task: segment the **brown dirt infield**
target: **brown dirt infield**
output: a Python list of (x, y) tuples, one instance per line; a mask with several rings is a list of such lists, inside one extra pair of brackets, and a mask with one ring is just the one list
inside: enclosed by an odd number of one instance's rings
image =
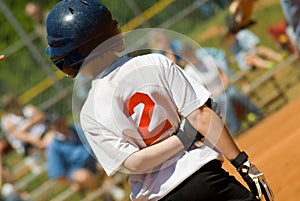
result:
[[(244, 133), (239, 137), (235, 139), (239, 147), (247, 152), (250, 158), (266, 176), (268, 181), (271, 186), (275, 196), (276, 201), (300, 201), (300, 97), (288, 103), (285, 107), (267, 117), (254, 127)], [(242, 180), (231, 165), (225, 160), (224, 166), (230, 173), (236, 176), (240, 181)]]

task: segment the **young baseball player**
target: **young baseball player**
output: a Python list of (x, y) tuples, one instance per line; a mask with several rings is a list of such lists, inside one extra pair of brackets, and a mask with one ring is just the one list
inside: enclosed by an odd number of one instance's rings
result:
[[(98, 160), (108, 175), (112, 175), (117, 172), (123, 170), (129, 174), (129, 182), (131, 186), (131, 199), (136, 201), (161, 200), (195, 201), (204, 200), (258, 200), (262, 196), (262, 192), (272, 200), (271, 193), (262, 173), (249, 161), (246, 153), (239, 150), (218, 115), (211, 109), (210, 93), (201, 85), (191, 85), (183, 71), (169, 59), (160, 54), (148, 54), (131, 58), (124, 56), (118, 57), (116, 53), (125, 49), (118, 23), (114, 20), (109, 10), (101, 3), (96, 0), (70, 0), (59, 2), (50, 12), (46, 21), (48, 46), (46, 50), (54, 64), (70, 77), (75, 77), (79, 72), (93, 77), (92, 85), (87, 98), (81, 112), (81, 124), (90, 145)], [(223, 156), (231, 161), (249, 185), (251, 192), (221, 168)]]

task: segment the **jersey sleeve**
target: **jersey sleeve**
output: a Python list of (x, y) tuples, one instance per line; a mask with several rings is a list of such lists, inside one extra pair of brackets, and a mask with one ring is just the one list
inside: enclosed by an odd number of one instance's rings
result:
[(166, 72), (165, 73), (166, 79), (170, 88), (170, 92), (177, 107), (180, 114), (185, 117), (195, 110), (203, 105), (211, 95), (209, 91), (202, 85), (200, 83), (196, 82), (184, 72), (182, 68), (181, 68), (171, 61), (169, 59), (169, 68), (165, 68)]
[[(182, 70), (163, 55), (154, 54), (137, 57), (131, 60), (107, 77), (93, 82), (89, 95), (81, 111), (80, 119), (82, 127), (89, 143), (98, 160), (108, 175), (112, 175), (121, 169), (124, 161), (133, 153), (163, 139), (173, 133), (180, 119), (179, 116), (186, 116), (204, 104), (211, 94), (201, 85), (196, 84), (192, 86), (183, 70)], [(149, 114), (144, 107), (150, 110)], [(110, 90), (112, 85), (115, 90)]]
[[(95, 155), (97, 160), (98, 160), (108, 176), (112, 175), (116, 172), (120, 170), (123, 162), (129, 156), (133, 153), (139, 150), (137, 147), (127, 142), (127, 141), (108, 131), (104, 128), (100, 126), (94, 128), (97, 130), (90, 130), (86, 133), (87, 139)], [(101, 135), (97, 134), (101, 132)], [(101, 146), (98, 145), (101, 144)]]

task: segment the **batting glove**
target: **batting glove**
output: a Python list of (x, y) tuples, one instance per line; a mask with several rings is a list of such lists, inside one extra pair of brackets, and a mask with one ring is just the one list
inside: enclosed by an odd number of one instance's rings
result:
[(245, 152), (241, 152), (236, 158), (231, 161), (231, 163), (235, 166), (237, 170), (249, 187), (251, 192), (253, 193), (260, 199), (261, 199), (263, 195), (265, 199), (267, 201), (274, 201), (274, 196), (272, 191), (266, 180), (266, 179), (263, 173), (259, 171), (257, 167), (252, 163), (248, 160), (248, 156)]
[(175, 135), (177, 136), (184, 146), (185, 151), (186, 150), (189, 150), (195, 142), (202, 139), (203, 137), (203, 135), (196, 130), (193, 126), (187, 119), (183, 119), (181, 122), (180, 126), (178, 130)]

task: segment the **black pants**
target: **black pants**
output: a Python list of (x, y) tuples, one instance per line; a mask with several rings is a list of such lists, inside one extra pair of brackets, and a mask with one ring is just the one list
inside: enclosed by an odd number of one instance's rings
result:
[(232, 176), (229, 175), (225, 170), (221, 168), (221, 162), (217, 160), (213, 160), (201, 168), (195, 173), (188, 178), (163, 198), (159, 201), (258, 201), (253, 194)]

